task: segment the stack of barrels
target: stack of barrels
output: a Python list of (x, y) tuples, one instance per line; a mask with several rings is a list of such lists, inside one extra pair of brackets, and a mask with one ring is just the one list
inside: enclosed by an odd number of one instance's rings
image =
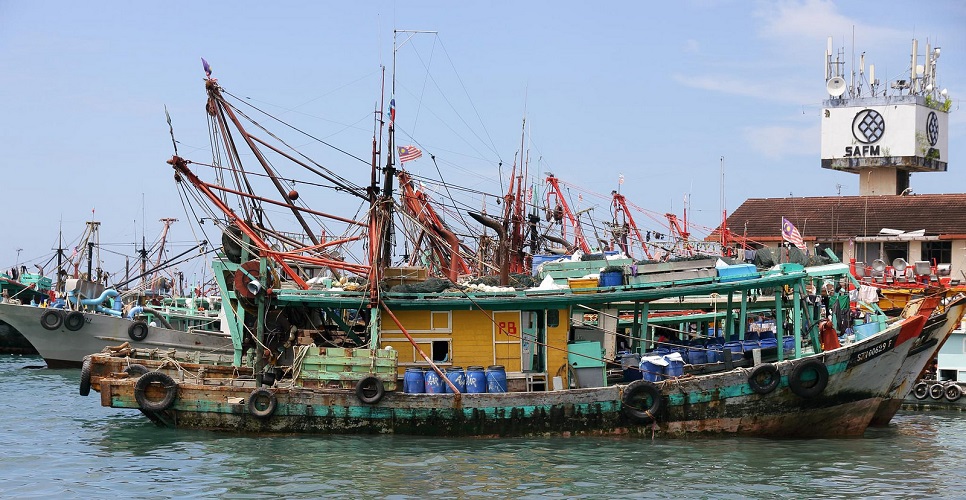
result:
[[(456, 366), (446, 367), (443, 371), (446, 378), (461, 393), (498, 393), (507, 392), (507, 381), (505, 368), (500, 365), (492, 365), (485, 369), (481, 366), (471, 366), (466, 369)], [(403, 381), (403, 392), (412, 394), (427, 393), (431, 394), (454, 393), (449, 383), (445, 382), (434, 369), (428, 368), (411, 367), (406, 370)]]

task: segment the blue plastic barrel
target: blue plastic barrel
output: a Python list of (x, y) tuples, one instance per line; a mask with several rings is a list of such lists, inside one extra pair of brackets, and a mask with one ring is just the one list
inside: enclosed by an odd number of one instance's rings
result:
[(729, 349), (734, 353), (739, 355), (743, 353), (743, 344), (739, 341), (734, 341), (730, 342), (726, 342), (723, 346), (724, 349)]
[[(456, 388), (461, 393), (466, 392), (466, 374), (462, 367), (453, 366), (444, 370), (446, 377)], [(444, 391), (447, 393), (453, 393), (453, 392), (449, 384), (444, 383)]]
[(641, 356), (635, 353), (622, 353), (619, 358), (621, 363), (623, 378), (623, 382), (627, 383), (643, 378), (639, 368)]
[(482, 366), (469, 366), (466, 371), (466, 393), (486, 393), (487, 385), (485, 371)]
[(709, 363), (708, 351), (703, 348), (694, 347), (696, 348), (689, 349), (687, 353), (687, 359), (689, 363), (693, 365)]
[(787, 336), (783, 338), (783, 349), (786, 350), (794, 350), (795, 346), (795, 341), (794, 337), (790, 336)]
[(440, 394), (445, 392), (444, 386), (445, 384), (435, 370), (431, 369), (425, 372), (424, 387), (426, 393)]
[(603, 287), (608, 286), (621, 286), (623, 283), (623, 273), (616, 271), (608, 271), (600, 274), (599, 281), (599, 286)]
[(759, 342), (756, 340), (746, 340), (741, 342), (743, 351), (748, 352), (752, 351), (754, 349), (758, 349), (761, 347)]
[(643, 359), (641, 363), (642, 376), (643, 380), (654, 382), (661, 381), (664, 377), (664, 373), (665, 367)]
[(759, 332), (759, 335), (761, 340), (770, 339), (775, 339), (775, 332), (771, 330), (766, 330)]
[(423, 370), (420, 368), (407, 368), (404, 375), (403, 384), (403, 392), (408, 393), (425, 393), (425, 376)]
[(674, 377), (678, 377), (683, 375), (683, 370), (684, 362), (665, 356), (664, 360), (668, 362), (668, 366), (665, 367), (665, 374), (667, 378)]
[(487, 392), (492, 393), (502, 393), (507, 392), (507, 380), (504, 366), (500, 365), (492, 365), (487, 368), (485, 373), (487, 385)]
[(716, 363), (722, 361), (721, 346), (717, 345), (712, 345), (708, 347), (707, 356), (708, 363)]
[(760, 345), (762, 349), (777, 348), (778, 343), (776, 338), (772, 337), (761, 340)]

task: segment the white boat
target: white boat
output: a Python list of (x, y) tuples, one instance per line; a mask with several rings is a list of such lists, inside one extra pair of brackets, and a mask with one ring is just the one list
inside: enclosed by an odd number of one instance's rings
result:
[[(141, 321), (94, 312), (69, 310), (3, 303), (0, 306), (0, 320), (9, 324), (23, 335), (44, 359), (49, 368), (80, 367), (85, 356), (102, 351), (105, 347), (118, 345), (128, 342), (132, 348), (143, 350), (158, 350), (199, 351), (230, 355), (233, 351), (231, 336), (222, 332), (210, 330), (220, 318), (198, 316), (185, 325), (185, 330), (164, 327)], [(209, 324), (206, 330), (204, 323)]]

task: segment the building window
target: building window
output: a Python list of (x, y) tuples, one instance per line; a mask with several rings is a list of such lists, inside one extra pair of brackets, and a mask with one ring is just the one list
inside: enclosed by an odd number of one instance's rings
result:
[(817, 256), (826, 257), (825, 249), (831, 249), (833, 253), (837, 256), (840, 261), (844, 261), (843, 251), (844, 247), (843, 243), (840, 242), (836, 243), (821, 242), (817, 244), (815, 251)]
[(882, 246), (883, 248), (882, 257), (886, 264), (889, 265), (896, 259), (901, 258), (908, 261), (908, 242), (883, 242)]
[(938, 264), (941, 263), (952, 263), (952, 241), (923, 241), (922, 246), (921, 255), (923, 260)]

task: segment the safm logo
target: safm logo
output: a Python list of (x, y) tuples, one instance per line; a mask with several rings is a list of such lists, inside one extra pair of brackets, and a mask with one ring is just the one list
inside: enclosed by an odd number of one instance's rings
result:
[(869, 144), (876, 142), (881, 139), (885, 131), (885, 121), (881, 114), (874, 110), (870, 109), (864, 109), (856, 114), (853, 120), (852, 127), (853, 137), (864, 146), (847, 146), (845, 149), (845, 157), (863, 156), (876, 156), (880, 155), (880, 147), (877, 145), (870, 146)]

